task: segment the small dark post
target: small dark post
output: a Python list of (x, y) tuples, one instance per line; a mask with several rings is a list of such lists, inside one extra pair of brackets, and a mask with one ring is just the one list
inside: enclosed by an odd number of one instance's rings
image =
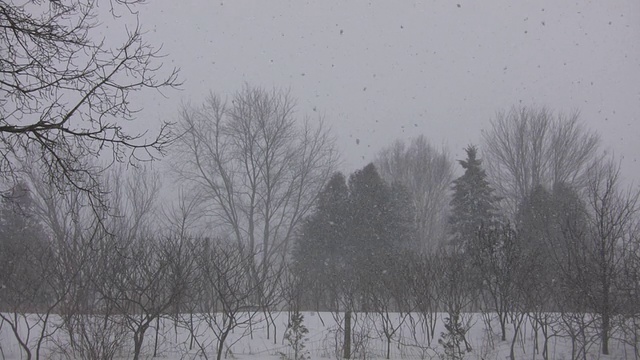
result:
[(346, 359), (350, 359), (351, 349), (351, 311), (346, 311), (345, 313), (344, 324), (344, 349), (343, 358)]

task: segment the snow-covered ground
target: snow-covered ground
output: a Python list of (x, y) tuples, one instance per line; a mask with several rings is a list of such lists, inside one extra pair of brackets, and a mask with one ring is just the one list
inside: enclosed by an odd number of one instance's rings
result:
[[(191, 338), (185, 326), (188, 315), (184, 315), (183, 325), (179, 325), (172, 319), (166, 318), (161, 321), (158, 330), (155, 325), (146, 332), (142, 354), (144, 359), (152, 358), (157, 335), (157, 357), (163, 359), (216, 359), (216, 339), (204, 321), (198, 321), (198, 315), (194, 316), (195, 338)], [(275, 335), (271, 327), (268, 339), (266, 325), (262, 314), (258, 314), (251, 328), (236, 329), (226, 341), (224, 359), (270, 359), (293, 358), (292, 348), (284, 338), (288, 315), (284, 312), (274, 314), (277, 327)], [(387, 330), (398, 329), (391, 337), (390, 359), (433, 359), (444, 358), (444, 348), (439, 342), (445, 329), (443, 321), (447, 314), (438, 314), (434, 337), (430, 342), (425, 325), (417, 314), (403, 314), (393, 313), (386, 317)], [(341, 327), (343, 314), (305, 312), (303, 324), (310, 330), (306, 336), (304, 352), (311, 359), (335, 359), (341, 357), (343, 333)], [(513, 323), (507, 324), (507, 341), (501, 341), (500, 326), (494, 316), (489, 330), (481, 314), (464, 314), (463, 320), (471, 326), (466, 337), (472, 350), (464, 355), (464, 359), (508, 359), (514, 331)], [(386, 358), (387, 346), (383, 317), (376, 313), (356, 313), (352, 320), (352, 358), (381, 359)], [(584, 347), (587, 351), (585, 359), (635, 359), (633, 347), (620, 340), (620, 334), (614, 334), (610, 345), (611, 355), (607, 356), (600, 355), (597, 329), (591, 328), (578, 336), (576, 352)], [(542, 359), (542, 333), (538, 334), (538, 352), (531, 322), (525, 317), (514, 343), (514, 352), (517, 359)], [(559, 320), (550, 330), (550, 334), (557, 333), (548, 340), (549, 359), (572, 359), (572, 342), (565, 325)], [(65, 331), (60, 330), (42, 341), (41, 359), (64, 359), (69, 357), (63, 352), (68, 351)], [(7, 359), (26, 359), (8, 324), (4, 322), (0, 330), (0, 357)], [(116, 353), (116, 359), (129, 359), (133, 348), (132, 335), (121, 329), (117, 334), (124, 337), (125, 343)], [(37, 326), (32, 329), (28, 340), (31, 348), (35, 349), (41, 329)], [(23, 339), (27, 339), (26, 323), (21, 320), (19, 329)], [(51, 324), (59, 324), (60, 318), (54, 317)]]

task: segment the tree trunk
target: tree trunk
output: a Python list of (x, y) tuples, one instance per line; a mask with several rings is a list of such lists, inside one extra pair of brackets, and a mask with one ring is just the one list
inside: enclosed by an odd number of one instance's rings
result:
[(270, 332), (271, 324), (266, 314), (266, 311), (264, 311), (266, 326), (266, 337), (268, 341), (271, 337), (270, 336)]
[(190, 337), (189, 350), (191, 350), (193, 349), (194, 339), (194, 325), (193, 318), (193, 314), (191, 311), (190, 316)]
[(346, 359), (350, 359), (351, 355), (351, 311), (346, 311), (345, 313), (344, 324), (344, 339), (343, 358)]
[(42, 345), (43, 342), (45, 338), (45, 335), (47, 328), (50, 315), (51, 309), (48, 309), (44, 317), (44, 319), (42, 323), (42, 327), (40, 331), (40, 335), (37, 344), (35, 352), (35, 356), (36, 360), (40, 360), (40, 352)]
[(609, 311), (605, 311), (602, 315), (602, 332), (601, 336), (602, 346), (602, 354), (605, 355), (609, 355), (609, 336), (610, 320), (610, 316)]
[(275, 346), (277, 343), (277, 326), (271, 312), (269, 312), (269, 317), (273, 326), (273, 342)]
[(134, 334), (134, 353), (133, 360), (137, 360), (141, 357), (140, 356), (142, 345), (144, 338), (145, 333), (148, 325), (142, 325)]
[(134, 334), (134, 353), (133, 360), (138, 360), (141, 350), (142, 341), (137, 334)]
[(603, 266), (604, 268), (602, 278), (603, 292), (602, 307), (602, 311), (601, 315), (602, 319), (601, 333), (602, 353), (604, 355), (609, 355), (609, 337), (611, 309), (610, 301), (610, 290), (611, 286), (609, 278), (606, 274), (610, 273), (607, 266)]
[(390, 359), (390, 352), (391, 338), (388, 338), (387, 341), (387, 346), (386, 359)]
[(509, 357), (511, 360), (515, 360), (516, 359), (515, 354), (515, 347), (521, 326), (521, 325), (524, 320), (524, 318), (525, 314), (523, 313), (519, 315), (512, 319), (513, 323), (513, 327), (514, 333), (512, 338), (511, 341)]
[(548, 344), (549, 340), (548, 329), (548, 325), (546, 322), (545, 324), (541, 326), (541, 327), (543, 334), (544, 339), (542, 356), (544, 360), (548, 360), (549, 358), (549, 351)]
[(154, 351), (153, 356), (154, 358), (157, 357), (158, 342), (159, 334), (160, 321), (160, 317), (158, 316), (156, 319), (156, 330), (155, 334)]
[(499, 320), (501, 329), (501, 341), (506, 341), (506, 314), (500, 313), (498, 313)]
[(221, 336), (218, 342), (217, 360), (221, 360), (224, 346), (224, 344), (228, 335), (231, 330), (232, 329), (226, 329), (222, 335), (221, 333)]

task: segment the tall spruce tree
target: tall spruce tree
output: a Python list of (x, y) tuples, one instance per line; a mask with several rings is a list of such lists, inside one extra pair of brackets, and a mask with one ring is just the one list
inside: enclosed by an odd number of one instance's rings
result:
[(385, 248), (389, 244), (387, 231), (388, 225), (390, 198), (390, 192), (388, 187), (380, 177), (374, 165), (370, 164), (350, 175), (349, 188), (350, 192), (349, 203), (352, 220), (349, 227), (351, 243), (356, 258), (363, 258), (362, 262), (374, 255), (376, 251)]
[(310, 298), (314, 303), (316, 310), (329, 306), (335, 301), (330, 294), (335, 294), (335, 290), (332, 286), (331, 280), (343, 272), (348, 263), (348, 256), (346, 250), (346, 233), (349, 216), (348, 209), (348, 198), (349, 194), (345, 176), (339, 172), (333, 175), (323, 190), (319, 195), (315, 211), (305, 219), (300, 234), (297, 239), (294, 249), (293, 257), (295, 264), (295, 269), (308, 285)]
[[(308, 283), (315, 288), (310, 297), (317, 303), (322, 296), (333, 293), (335, 297), (331, 301), (341, 296), (350, 296), (359, 290), (355, 289), (364, 280), (389, 267), (394, 262), (393, 255), (400, 248), (412, 245), (415, 237), (414, 212), (407, 191), (400, 185), (389, 186), (381, 179), (373, 163), (351, 174), (347, 185), (344, 176), (339, 173), (334, 175), (319, 196), (315, 212), (306, 218), (294, 249), (293, 257), (298, 271), (308, 278)], [(337, 288), (338, 282), (343, 289)], [(339, 292), (351, 292), (343, 295)]]
[(399, 248), (411, 245), (415, 237), (414, 212), (406, 189), (398, 184), (390, 186), (384, 182), (373, 163), (369, 165), (351, 175), (349, 181), (349, 205), (351, 217), (348, 228), (350, 241), (349, 245), (353, 248), (354, 260), (359, 270), (374, 271), (378, 262)]
[(465, 150), (468, 157), (464, 160), (459, 160), (459, 164), (465, 169), (464, 174), (453, 181), (453, 196), (450, 204), (452, 209), (449, 219), (450, 232), (452, 236), (451, 245), (458, 247), (467, 248), (478, 235), (478, 231), (483, 228), (494, 228), (499, 220), (497, 203), (500, 199), (494, 195), (494, 190), (487, 180), (487, 176), (482, 166), (481, 160), (477, 158), (477, 148), (471, 144)]

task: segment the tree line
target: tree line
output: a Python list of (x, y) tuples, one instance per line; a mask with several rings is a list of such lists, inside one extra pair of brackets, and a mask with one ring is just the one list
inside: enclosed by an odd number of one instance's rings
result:
[[(23, 164), (15, 177), (21, 179), (4, 195), (0, 209), (2, 260), (1, 322), (12, 332), (27, 357), (40, 357), (46, 339), (54, 339), (55, 349), (70, 357), (109, 358), (129, 343), (138, 358), (149, 335), (162, 319), (172, 319), (176, 330), (189, 332), (188, 351), (215, 352), (221, 359), (229, 333), (240, 331), (250, 335), (260, 314), (268, 337), (276, 341), (279, 330), (273, 314), (286, 310), (296, 320), (302, 311), (329, 312), (342, 324), (342, 357), (358, 356), (351, 332), (360, 312), (379, 320), (382, 334), (387, 340), (387, 356), (401, 326), (409, 322), (423, 325), (428, 347), (439, 341), (453, 359), (470, 350), (468, 313), (480, 313), (487, 329), (496, 329), (501, 341), (510, 343), (512, 359), (522, 324), (531, 323), (536, 334), (535, 351), (550, 359), (549, 341), (558, 335), (571, 338), (573, 358), (583, 358), (595, 343), (606, 355), (611, 338), (622, 339), (637, 349), (638, 226), (637, 217), (638, 192), (622, 184), (618, 163), (596, 151), (579, 155), (584, 162), (571, 177), (534, 176), (530, 192), (516, 199), (493, 184), (517, 179), (486, 152), (486, 162), (503, 171), (499, 176), (486, 169), (478, 146), (467, 146), (461, 175), (453, 179), (454, 167), (446, 152), (437, 151), (420, 136), (406, 146), (401, 140), (382, 150), (375, 162), (347, 176), (335, 170), (338, 159), (330, 132), (319, 123), (295, 121), (288, 93), (244, 86), (228, 104), (213, 94), (202, 107), (184, 106), (178, 123), (184, 130), (171, 152), (171, 173), (183, 186), (171, 206), (162, 198), (160, 172), (150, 167), (113, 167), (103, 174), (99, 207), (85, 191), (46, 182), (41, 169)], [(495, 119), (515, 128), (521, 122), (547, 121), (536, 108)], [(575, 119), (556, 117), (547, 137), (571, 123), (578, 138), (589, 132)], [(196, 328), (206, 323), (217, 342), (204, 342)], [(436, 333), (440, 313), (446, 313), (445, 333)], [(525, 140), (535, 144), (554, 144), (545, 140)]]
[[(511, 194), (494, 189), (492, 175), (505, 183), (518, 179), (502, 166), (498, 175), (486, 172), (475, 145), (466, 149), (466, 159), (458, 161), (465, 173), (452, 181), (447, 219), (441, 239), (419, 237), (419, 219), (413, 197), (402, 183), (385, 184), (372, 164), (352, 174), (347, 185), (342, 174), (335, 175), (321, 193), (315, 213), (304, 223), (293, 255), (294, 269), (309, 289), (299, 297), (303, 309), (350, 312), (418, 313), (428, 329), (435, 329), (436, 312), (448, 313), (446, 327), (460, 340), (451, 353), (460, 357), (469, 349), (465, 337), (469, 324), (465, 324), (464, 312), (483, 313), (488, 330), (495, 325), (502, 341), (510, 341), (512, 359), (520, 330), (526, 320), (532, 323), (537, 338), (540, 331), (541, 342), (535, 344), (535, 351), (550, 359), (548, 342), (562, 330), (572, 339), (572, 358), (585, 358), (591, 345), (598, 344), (603, 354), (608, 354), (611, 337), (634, 343), (638, 308), (637, 288), (638, 284), (638, 191), (623, 185), (617, 162), (599, 154), (590, 147), (570, 150), (584, 162), (570, 171), (574, 174), (543, 178), (523, 165), (524, 172), (536, 180), (529, 184), (531, 191), (520, 198), (507, 199)], [(554, 138), (557, 130), (573, 126), (575, 138), (597, 138), (578, 123), (577, 119), (551, 118), (543, 109), (512, 110), (498, 125), (514, 128), (528, 122), (555, 121), (554, 129), (540, 136)], [(545, 139), (531, 139), (529, 134), (524, 143), (553, 144)], [(497, 134), (495, 122), (493, 130), (484, 135), (492, 140)], [(426, 241), (438, 241), (438, 245), (425, 247), (419, 244)], [(439, 335), (431, 330), (431, 342)], [(368, 185), (361, 185), (365, 176), (369, 178)], [(393, 216), (383, 216), (389, 209)], [(514, 137), (506, 142), (514, 145)]]

